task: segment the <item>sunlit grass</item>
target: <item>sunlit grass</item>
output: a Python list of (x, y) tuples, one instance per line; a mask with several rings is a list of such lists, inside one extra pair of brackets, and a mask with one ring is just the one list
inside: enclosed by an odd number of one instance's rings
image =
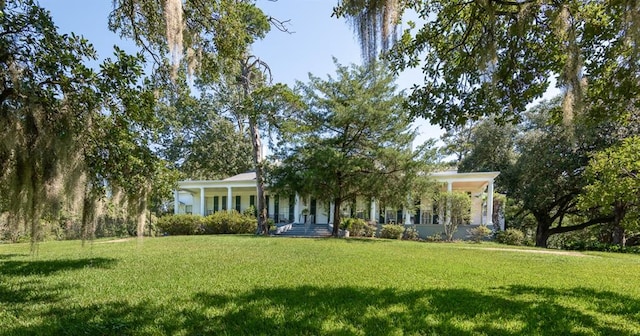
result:
[(424, 334), (447, 335), (625, 335), (640, 334), (640, 256), (594, 253), (582, 257), (484, 249), (504, 246), (485, 244), (434, 244), (384, 240), (267, 238), (248, 236), (195, 236), (191, 237), (168, 237), (112, 243), (95, 242), (82, 247), (80, 242), (48, 242), (40, 245), (38, 256), (29, 256), (29, 245), (0, 245), (0, 335), (61, 334), (166, 334), (291, 335), (340, 334), (355, 335)]

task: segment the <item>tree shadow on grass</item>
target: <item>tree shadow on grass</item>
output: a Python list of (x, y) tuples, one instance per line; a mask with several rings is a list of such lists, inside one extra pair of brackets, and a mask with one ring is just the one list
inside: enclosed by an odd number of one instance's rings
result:
[[(270, 335), (351, 335), (356, 334), (377, 335), (400, 334), (465, 335), (492, 335), (630, 335), (638, 330), (637, 314), (640, 303), (638, 299), (620, 294), (584, 288), (563, 290), (541, 287), (512, 286), (480, 291), (465, 289), (398, 290), (391, 288), (341, 287), (333, 288), (302, 286), (253, 289), (249, 292), (236, 294), (219, 294), (200, 292), (189, 298), (172, 298), (161, 304), (149, 298), (146, 302), (133, 304), (121, 300), (75, 308), (59, 305), (42, 312), (40, 320), (26, 326), (11, 326), (8, 334), (24, 335), (37, 334), (139, 334)], [(606, 315), (608, 319), (600, 319), (599, 315)]]
[(116, 265), (117, 259), (107, 258), (87, 258), (85, 259), (32, 260), (21, 261), (13, 260), (0, 261), (0, 304), (14, 304), (12, 305), (39, 303), (48, 303), (60, 301), (62, 293), (68, 293), (72, 288), (66, 285), (57, 283), (52, 284), (44, 281), (43, 277), (52, 275), (58, 272), (83, 269), (86, 268), (108, 268)]
[(28, 260), (24, 261), (10, 260), (0, 262), (0, 275), (13, 276), (27, 276), (34, 275), (47, 276), (58, 272), (72, 270), (87, 268), (109, 268), (115, 265), (118, 259), (108, 258), (86, 258), (84, 259), (67, 259), (45, 260)]
[(12, 253), (9, 253), (5, 254), (0, 254), (0, 260), (9, 259), (17, 257), (23, 257), (30, 256), (27, 254), (20, 254)]

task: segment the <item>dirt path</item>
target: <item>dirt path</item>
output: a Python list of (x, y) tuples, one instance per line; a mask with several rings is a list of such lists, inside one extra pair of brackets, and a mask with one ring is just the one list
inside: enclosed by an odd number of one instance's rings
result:
[(98, 243), (119, 243), (128, 241), (132, 239), (133, 238), (120, 238), (122, 239), (117, 239), (111, 240), (100, 242)]
[(532, 253), (545, 254), (562, 255), (580, 257), (585, 257), (589, 256), (580, 252), (572, 251), (566, 251), (542, 250), (523, 249), (511, 248), (497, 248), (485, 247), (487, 248), (479, 247), (468, 247), (468, 249), (476, 249), (485, 250), (498, 251), (517, 252)]

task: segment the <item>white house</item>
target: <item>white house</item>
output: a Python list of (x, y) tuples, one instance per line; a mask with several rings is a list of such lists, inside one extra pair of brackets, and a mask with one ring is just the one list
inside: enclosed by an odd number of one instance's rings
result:
[[(197, 214), (205, 216), (215, 212), (234, 209), (240, 212), (257, 203), (256, 199), (257, 191), (254, 171), (240, 174), (221, 180), (186, 180), (178, 182), (178, 188), (174, 193), (174, 210), (176, 214)], [(343, 215), (371, 220), (375, 220), (379, 223), (401, 223), (414, 226), (422, 237), (426, 237), (443, 231), (442, 221), (430, 200), (420, 200), (413, 209), (380, 208), (380, 204), (374, 200), (359, 199), (353, 204), (346, 204), (342, 209)], [(481, 225), (492, 226), (493, 207), (486, 204), (493, 205), (493, 183), (499, 172), (458, 173), (454, 171), (432, 173), (433, 179), (443, 184), (443, 190), (467, 192), (472, 199), (470, 227)], [(333, 207), (311, 197), (302, 197), (298, 195), (281, 195), (270, 193), (267, 186), (266, 194), (267, 214), (276, 224), (285, 223), (331, 223), (333, 216)], [(502, 227), (504, 223), (496, 223)]]

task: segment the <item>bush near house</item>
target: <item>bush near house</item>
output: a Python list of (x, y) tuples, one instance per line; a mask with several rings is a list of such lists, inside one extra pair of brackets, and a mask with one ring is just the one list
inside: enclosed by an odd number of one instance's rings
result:
[(341, 223), (341, 228), (347, 227), (350, 232), (350, 237), (373, 237), (375, 234), (376, 226), (369, 223), (362, 219), (358, 218), (344, 218)]
[(403, 225), (391, 224), (386, 224), (388, 225), (383, 225), (381, 230), (380, 233), (380, 238), (395, 239), (401, 239), (402, 235), (404, 231), (404, 227)]
[(515, 228), (507, 228), (506, 230), (498, 232), (496, 236), (496, 242), (509, 245), (523, 245), (525, 237), (523, 232)]
[(177, 215), (172, 215), (160, 217), (157, 223), (157, 227), (162, 234), (171, 235), (189, 235), (202, 234), (203, 217), (195, 215), (185, 214), (181, 214)]
[(257, 225), (257, 219), (252, 215), (241, 214), (236, 211), (220, 211), (204, 218), (203, 222), (204, 232), (206, 234), (234, 234), (251, 233), (255, 232)]
[(254, 216), (241, 214), (236, 211), (221, 211), (205, 217), (194, 215), (172, 215), (159, 218), (157, 225), (160, 232), (169, 235), (188, 235), (211, 234), (230, 234), (253, 233), (257, 225), (257, 221)]
[(478, 243), (479, 243), (491, 234), (492, 231), (487, 226), (483, 225), (476, 227), (467, 230), (468, 238), (472, 241)]

